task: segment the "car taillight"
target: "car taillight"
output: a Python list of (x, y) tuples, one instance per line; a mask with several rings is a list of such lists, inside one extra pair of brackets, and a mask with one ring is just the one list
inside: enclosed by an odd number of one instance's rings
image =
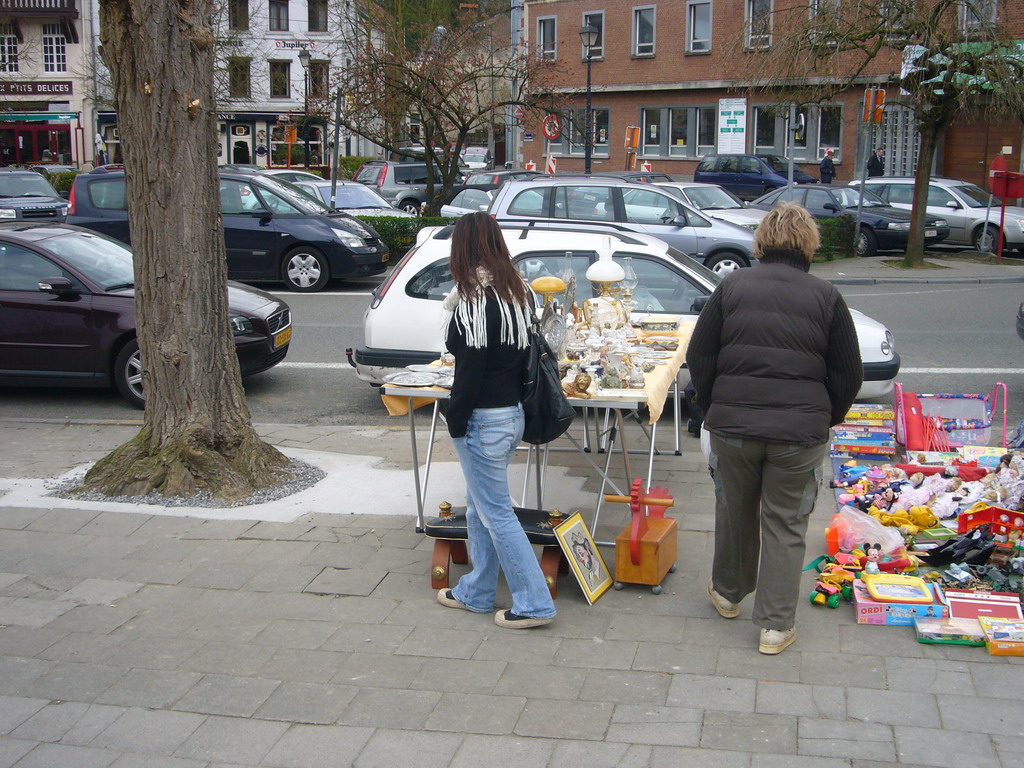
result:
[(375, 309), (380, 303), (399, 274), (418, 249), (414, 245), (398, 263), (384, 281), (378, 287), (374, 292), (373, 298), (371, 302), (370, 308)]
[(68, 212), (67, 212), (69, 216), (75, 214), (75, 190), (74, 185), (72, 185), (68, 199)]
[(387, 165), (381, 167), (376, 184), (379, 188), (383, 187), (385, 182), (387, 171)]

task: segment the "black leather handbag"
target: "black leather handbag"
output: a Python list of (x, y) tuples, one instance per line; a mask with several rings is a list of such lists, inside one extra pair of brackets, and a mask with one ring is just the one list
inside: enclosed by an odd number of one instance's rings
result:
[(530, 343), (525, 371), (522, 403), (525, 417), (524, 441), (536, 445), (547, 444), (569, 430), (575, 414), (562, 389), (557, 362), (545, 338), (535, 324), (530, 327), (529, 334)]

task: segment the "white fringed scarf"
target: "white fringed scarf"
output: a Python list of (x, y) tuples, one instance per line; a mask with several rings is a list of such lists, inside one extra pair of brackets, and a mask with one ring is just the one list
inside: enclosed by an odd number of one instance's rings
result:
[(467, 345), (472, 348), (483, 348), (487, 347), (486, 303), (489, 293), (497, 301), (501, 318), (500, 342), (525, 350), (529, 345), (527, 331), (531, 321), (529, 308), (505, 301), (497, 297), (490, 288), (492, 282), (490, 272), (478, 266), (477, 271), (480, 288), (472, 298), (465, 300), (460, 298), (457, 286), (452, 289), (444, 300), (443, 307), (446, 311), (444, 318), (445, 328), (453, 314), (463, 330)]

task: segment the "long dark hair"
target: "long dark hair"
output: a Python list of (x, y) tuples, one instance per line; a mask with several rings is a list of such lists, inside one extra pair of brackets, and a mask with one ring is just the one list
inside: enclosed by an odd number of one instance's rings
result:
[(460, 297), (470, 299), (476, 296), (483, 288), (476, 268), (481, 267), (489, 272), (491, 277), (491, 287), (498, 298), (522, 306), (527, 304), (527, 290), (524, 282), (512, 264), (510, 255), (498, 225), (486, 212), (476, 212), (462, 216), (456, 223), (452, 237), (450, 264), (451, 271), (458, 288)]

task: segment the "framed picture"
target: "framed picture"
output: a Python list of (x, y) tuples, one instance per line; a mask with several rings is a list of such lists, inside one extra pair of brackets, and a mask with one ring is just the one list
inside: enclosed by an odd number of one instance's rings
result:
[(612, 584), (613, 580), (593, 538), (580, 513), (576, 512), (558, 526), (554, 531), (562, 551), (570, 564), (589, 604), (593, 604)]

